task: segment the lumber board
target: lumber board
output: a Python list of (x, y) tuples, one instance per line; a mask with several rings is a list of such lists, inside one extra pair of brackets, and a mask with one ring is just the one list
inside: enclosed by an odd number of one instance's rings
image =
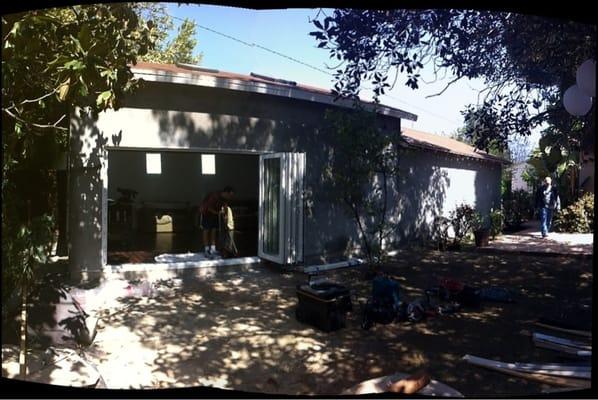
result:
[(583, 357), (591, 357), (591, 351), (584, 350), (567, 346), (557, 344), (552, 342), (548, 342), (540, 340), (535, 340), (534, 343), (537, 347), (540, 347), (558, 351), (568, 354)]
[(568, 329), (540, 322), (535, 322), (534, 324), (538, 326), (566, 333), (569, 333), (575, 335), (587, 337), (591, 338), (592, 336), (592, 331)]
[(555, 386), (563, 386), (579, 388), (584, 388), (588, 387), (588, 381), (584, 379), (569, 378), (545, 375), (536, 373), (524, 372), (514, 370), (497, 366), (496, 366), (494, 361), (481, 358), (469, 355), (467, 355), (462, 358), (471, 364), (515, 376), (544, 383)]
[(502, 368), (521, 372), (534, 373), (546, 375), (567, 377), (568, 378), (591, 379), (591, 367), (573, 367), (562, 364), (548, 364), (518, 363), (512, 363), (504, 362), (473, 356), (469, 356), (467, 360), (477, 365), (490, 365), (498, 368)]
[(585, 350), (591, 350), (592, 348), (591, 344), (578, 341), (570, 340), (568, 339), (540, 333), (534, 332), (533, 337), (534, 340), (539, 340), (551, 342), (571, 347), (574, 347)]

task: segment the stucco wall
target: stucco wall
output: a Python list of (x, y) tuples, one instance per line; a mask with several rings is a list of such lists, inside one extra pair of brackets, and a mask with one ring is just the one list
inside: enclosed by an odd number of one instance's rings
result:
[(409, 150), (403, 152), (401, 160), (401, 172), (398, 178), (397, 192), (398, 202), (396, 209), (399, 226), (397, 233), (397, 239), (401, 241), (418, 239), (422, 237), (427, 237), (430, 233), (430, 227), (436, 214), (446, 216), (459, 205), (465, 203), (475, 207), (477, 211), (484, 215), (488, 214), (491, 208), (497, 208), (500, 204), (500, 184), (501, 168), (498, 164), (468, 160), (433, 152), (423, 152), (419, 150)]
[[(103, 196), (107, 195), (107, 177), (105, 144), (123, 149), (134, 147), (153, 148), (189, 148), (249, 150), (264, 152), (306, 152), (306, 171), (305, 254), (306, 262), (343, 255), (351, 249), (357, 237), (355, 224), (347, 215), (344, 205), (330, 199), (325, 187), (322, 169), (331, 153), (330, 139), (318, 128), (322, 125), (326, 107), (320, 104), (264, 95), (163, 83), (148, 83), (126, 102), (123, 108), (101, 114), (96, 123), (74, 115), (71, 124), (73, 142), (71, 155), (85, 164), (89, 157), (76, 155), (78, 150), (89, 140), (101, 144), (92, 174), (93, 185), (85, 189), (80, 185), (72, 190), (71, 232), (87, 237), (84, 247), (93, 247), (93, 251), (74, 250), (71, 260), (74, 264), (100, 266), (98, 262), (101, 242), (94, 239), (105, 233), (97, 223), (103, 218), (100, 205)], [(420, 233), (422, 224), (422, 211), (431, 215), (439, 209), (445, 209), (458, 201), (478, 199), (478, 206), (484, 208), (491, 202), (498, 199), (500, 169), (496, 170), (495, 164), (469, 163), (434, 155), (428, 152), (423, 157), (419, 154), (406, 154), (403, 166), (408, 172), (393, 187), (393, 194), (389, 201), (389, 211), (402, 221), (400, 238), (412, 237)], [(392, 134), (398, 134), (401, 125), (397, 119), (382, 117), (386, 128)], [(78, 203), (78, 190), (93, 192), (93, 199), (89, 203)], [(441, 183), (445, 176), (449, 183)]]

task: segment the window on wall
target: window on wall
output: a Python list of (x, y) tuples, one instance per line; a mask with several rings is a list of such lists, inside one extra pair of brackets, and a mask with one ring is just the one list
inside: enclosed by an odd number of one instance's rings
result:
[(161, 154), (159, 153), (146, 153), (146, 173), (149, 174), (161, 174)]
[(201, 170), (203, 175), (215, 175), (216, 173), (215, 159), (215, 155), (213, 154), (202, 154), (201, 157)]

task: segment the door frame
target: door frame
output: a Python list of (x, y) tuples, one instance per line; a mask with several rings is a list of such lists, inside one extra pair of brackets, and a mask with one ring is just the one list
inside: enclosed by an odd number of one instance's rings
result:
[[(268, 254), (263, 251), (264, 223), (264, 211), (265, 191), (265, 186), (264, 181), (265, 177), (264, 164), (262, 161), (268, 159), (278, 159), (279, 164), (280, 178), (279, 203), (279, 209), (283, 208), (285, 204), (283, 195), (285, 179), (283, 179), (283, 163), (284, 153), (272, 153), (270, 154), (260, 155), (259, 166), (259, 185), (258, 194), (259, 198), (258, 203), (258, 257), (280, 264), (284, 264), (284, 248), (283, 244), (284, 234), (284, 227), (279, 218), (278, 243), (279, 243), (277, 255)], [(283, 212), (283, 217), (289, 213)]]
[[(284, 265), (302, 263), (304, 256), (304, 187), (306, 164), (306, 152), (278, 152), (264, 155), (260, 155), (259, 172), (259, 183), (258, 252), (258, 256), (267, 260)], [(268, 254), (263, 251), (264, 237), (264, 221), (265, 181), (264, 160), (275, 158), (279, 160), (280, 176), (279, 209), (279, 216), (278, 220), (279, 228), (279, 246), (277, 254)]]
[[(160, 153), (165, 152), (200, 153), (225, 154), (233, 154), (258, 156), (272, 154), (272, 151), (262, 151), (247, 149), (232, 149), (220, 148), (198, 147), (180, 148), (182, 147), (126, 147), (106, 145), (102, 159), (100, 174), (102, 183), (101, 214), (101, 262), (102, 268), (108, 268), (109, 266), (107, 261), (108, 257), (107, 239), (108, 227), (108, 183), (109, 151), (126, 151), (149, 152), (156, 152)], [(67, 218), (70, 211), (67, 204)], [(258, 185), (260, 184), (258, 176)]]

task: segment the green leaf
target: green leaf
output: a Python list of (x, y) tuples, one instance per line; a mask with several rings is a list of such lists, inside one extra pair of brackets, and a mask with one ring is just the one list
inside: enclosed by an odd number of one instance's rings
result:
[(108, 101), (112, 95), (112, 91), (110, 90), (100, 93), (97, 97), (96, 102), (96, 103), (99, 107), (100, 106), (103, 104), (107, 104)]
[(87, 51), (90, 47), (91, 42), (91, 38), (90, 29), (88, 24), (83, 24), (78, 34), (78, 39), (82, 48)]
[(70, 76), (68, 79), (61, 84), (58, 94), (58, 97), (60, 101), (65, 101), (66, 98), (68, 94), (70, 87)]
[(71, 60), (67, 62), (63, 65), (64, 70), (65, 69), (70, 69), (75, 71), (84, 69), (85, 67), (84, 63), (79, 60)]

